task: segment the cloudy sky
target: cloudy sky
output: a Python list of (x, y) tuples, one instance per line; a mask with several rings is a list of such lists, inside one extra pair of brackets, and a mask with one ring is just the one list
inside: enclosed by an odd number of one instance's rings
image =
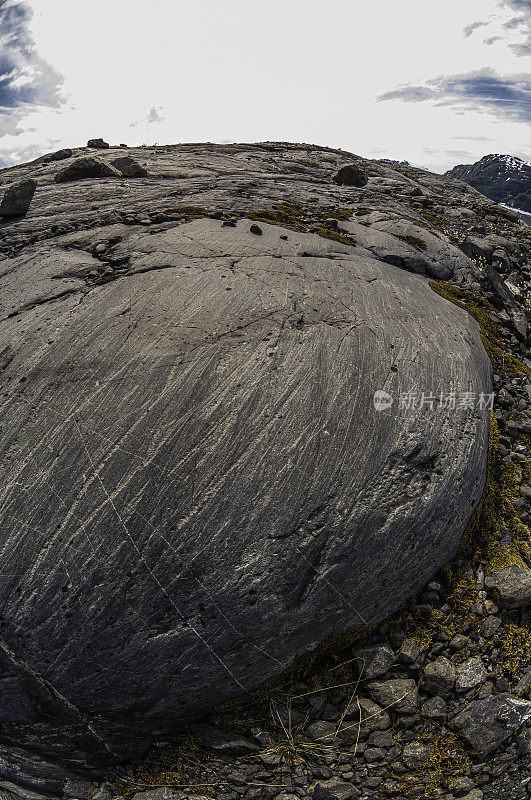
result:
[(113, 143), (145, 144), (202, 141), (218, 142), (282, 140), (339, 147), (371, 158), (400, 158), (439, 172), (459, 163), (471, 163), (487, 153), (508, 153), (531, 160), (531, 0), (445, 0), (444, 4), (421, 0), (381, 0), (364, 4), (353, 0), (270, 0), (261, 4), (247, 0), (151, 0), (146, 4), (131, 0), (95, 0), (79, 6), (70, 0), (0, 0), (0, 162), (19, 163), (64, 146), (83, 146), (89, 138), (101, 136)]

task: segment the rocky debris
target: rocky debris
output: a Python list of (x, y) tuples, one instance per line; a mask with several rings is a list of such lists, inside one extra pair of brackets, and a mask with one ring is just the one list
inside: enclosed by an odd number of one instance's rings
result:
[(87, 147), (97, 149), (109, 149), (110, 145), (101, 138), (97, 138), (91, 139), (87, 142)]
[(439, 280), (449, 278), (452, 274), (470, 286), (479, 275), (479, 270), (462, 251), (450, 242), (408, 220), (404, 220), (394, 216), (390, 219), (375, 219), (369, 227), (354, 219), (344, 223), (344, 228), (353, 235), (357, 242), (375, 255), (380, 260), (420, 274), (426, 274)]
[(440, 656), (433, 661), (428, 663), (424, 669), (419, 684), (421, 688), (429, 694), (446, 698), (454, 686), (456, 679), (456, 671), (452, 662), (444, 656)]
[(488, 589), (494, 594), (498, 602), (504, 607), (510, 609), (523, 607), (531, 605), (531, 569), (515, 565), (491, 573), (486, 577), (485, 584)]
[(435, 696), (427, 700), (423, 703), (420, 712), (423, 717), (430, 719), (445, 719), (447, 716), (447, 706), (443, 697)]
[(114, 167), (125, 177), (137, 178), (148, 176), (148, 171), (137, 162), (134, 158), (128, 156), (110, 160), (110, 164)]
[(241, 756), (248, 755), (260, 750), (259, 745), (251, 740), (244, 737), (238, 736), (206, 724), (195, 724), (189, 726), (190, 731), (195, 737), (204, 747), (229, 756)]
[(529, 763), (531, 763), (531, 728), (524, 731), (518, 742), (518, 753), (522, 758), (529, 759)]
[[(166, 786), (158, 788), (140, 792), (134, 794), (135, 800), (176, 800), (180, 799), (180, 794), (171, 788)], [(193, 800), (207, 800), (201, 795), (193, 794)], [(192, 800), (192, 798), (188, 793), (186, 796)]]
[(507, 693), (503, 693), (496, 696), (474, 701), (468, 705), (452, 720), (452, 724), (477, 752), (486, 755), (491, 754), (516, 731), (531, 718), (531, 702), (518, 698)]
[[(331, 780), (319, 782), (315, 787), (312, 796), (313, 800), (355, 800), (359, 795), (358, 790), (350, 784), (336, 779), (329, 779)], [(298, 798), (298, 794), (294, 796)]]
[(32, 179), (26, 179), (7, 188), (0, 204), (0, 216), (5, 218), (14, 217), (25, 215), (28, 211), (37, 188), (37, 182)]
[[(392, 721), (390, 716), (386, 710), (369, 698), (358, 696), (355, 702), (349, 704), (345, 710), (344, 723), (340, 728), (339, 735), (344, 739), (354, 741), (357, 739), (359, 732), (360, 737), (364, 738), (374, 731), (385, 731), (390, 727)], [(334, 734), (338, 727), (334, 726)]]
[(64, 148), (53, 153), (50, 157), (50, 161), (55, 161), (64, 160), (73, 156), (73, 150), (69, 148)]
[(416, 769), (420, 767), (430, 759), (431, 753), (431, 748), (427, 745), (421, 742), (412, 741), (405, 745), (402, 754), (402, 759), (405, 765), (410, 769)]
[(103, 160), (99, 158), (91, 157), (83, 157), (74, 161), (56, 174), (54, 179), (56, 183), (63, 183), (81, 180), (106, 178), (111, 177), (122, 177), (120, 171)]
[(363, 648), (357, 651), (353, 658), (353, 662), (361, 676), (365, 679), (372, 679), (380, 677), (384, 675), (396, 660), (395, 654), (390, 647), (383, 645), (378, 645), (371, 647)]
[(420, 654), (420, 649), (418, 644), (413, 639), (405, 639), (397, 655), (398, 661), (403, 664), (410, 665), (416, 662)]
[(346, 165), (340, 168), (334, 177), (334, 182), (340, 185), (362, 188), (368, 183), (368, 178), (363, 169), (353, 163), (352, 165)]
[(456, 691), (461, 692), (466, 692), (484, 683), (487, 676), (487, 671), (481, 659), (477, 657), (469, 659), (457, 667)]
[(410, 679), (394, 679), (383, 682), (372, 682), (367, 686), (372, 696), (384, 707), (392, 707), (396, 710), (405, 713), (414, 713), (418, 710), (419, 704), (418, 687), (414, 680)]

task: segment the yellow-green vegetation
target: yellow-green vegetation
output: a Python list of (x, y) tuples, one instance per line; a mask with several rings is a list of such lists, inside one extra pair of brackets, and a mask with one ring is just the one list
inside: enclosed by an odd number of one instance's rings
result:
[(329, 239), (347, 245), (355, 245), (356, 241), (354, 237), (350, 236), (346, 230), (339, 228), (339, 232), (324, 226), (320, 226), (316, 228), (313, 228), (311, 232), (315, 233), (321, 237)]
[(430, 797), (437, 794), (442, 790), (450, 790), (454, 778), (467, 773), (471, 766), (471, 759), (463, 744), (456, 735), (446, 730), (433, 733), (426, 725), (426, 730), (418, 734), (417, 741), (430, 746), (430, 755), (428, 760), (419, 768), (413, 771), (408, 771), (398, 778), (398, 789), (392, 792), (385, 791), (385, 786), (382, 791), (388, 795), (402, 794), (408, 796), (415, 788), (415, 796), (418, 796), (418, 789), (423, 788), (423, 797)]
[(99, 278), (95, 279), (93, 283), (93, 285), (101, 285), (117, 280), (118, 276), (114, 275), (109, 275)]
[(309, 160), (305, 159), (296, 159), (296, 163), (298, 163), (304, 166), (315, 168), (319, 168), (319, 163), (316, 161)]
[[(531, 544), (529, 528), (520, 521), (519, 510), (513, 503), (519, 496), (519, 479), (527, 483), (531, 478), (531, 463), (528, 459), (518, 464), (505, 464), (500, 456), (498, 442), (499, 431), (495, 418), (492, 414), (486, 486), (480, 503), (468, 525), (463, 538), (462, 547), (474, 548), (480, 551), (488, 572), (501, 569), (514, 564), (525, 566), (524, 559), (531, 555)], [(502, 544), (501, 535), (505, 531), (510, 534), (511, 540), (508, 544)]]
[[(215, 766), (210, 774), (209, 761), (215, 757), (201, 746), (188, 734), (184, 734), (171, 741), (172, 753), (163, 755), (157, 753), (156, 749), (151, 751), (142, 762), (138, 764), (131, 780), (120, 779), (115, 782), (114, 786), (120, 796), (129, 797), (143, 789), (148, 790), (163, 786), (175, 788), (188, 788), (200, 795), (216, 796), (216, 790), (229, 787), (215, 775)], [(205, 777), (205, 783), (194, 783), (195, 775), (199, 769)]]
[(348, 245), (356, 245), (356, 240), (344, 229), (335, 230), (325, 224), (327, 219), (346, 220), (352, 218), (352, 209), (338, 206), (324, 206), (317, 208), (309, 208), (293, 203), (283, 202), (275, 205), (272, 209), (265, 209), (247, 213), (247, 218), (259, 222), (276, 225), (296, 231), (314, 233), (322, 237)]
[(479, 324), (483, 343), (493, 365), (495, 372), (502, 376), (515, 376), (522, 373), (531, 377), (531, 369), (524, 364), (518, 359), (503, 349), (503, 341), (500, 331), (500, 326), (492, 320), (491, 314), (497, 312), (492, 305), (478, 293), (463, 289), (444, 282), (429, 281), (429, 285), (436, 293), (458, 306), (463, 308), (475, 318)]
[(360, 208), (355, 211), (355, 215), (358, 216), (364, 216), (372, 213), (374, 209), (366, 208)]
[(491, 639), (491, 643), (499, 649), (499, 672), (510, 678), (519, 670), (524, 670), (531, 666), (531, 624), (529, 620), (525, 624), (520, 626), (512, 622), (506, 622), (502, 629), (494, 633)]
[(303, 221), (304, 219), (304, 209), (300, 206), (286, 202), (277, 204), (270, 210), (266, 209), (247, 213), (247, 218), (254, 221), (277, 225), (300, 231), (305, 230)]
[(190, 221), (196, 219), (204, 218), (209, 216), (209, 212), (206, 208), (198, 206), (185, 205), (164, 209), (162, 213), (169, 216), (173, 216), (178, 215), (185, 219), (185, 221)]
[[(499, 433), (495, 415), (491, 413), (486, 485), (481, 500), (467, 527), (462, 540), (462, 549), (473, 549), (480, 552), (488, 573), (515, 564), (525, 566), (523, 558), (531, 556), (531, 540), (529, 528), (521, 522), (517, 507), (513, 504), (519, 495), (519, 481), (526, 483), (531, 479), (531, 463), (528, 458), (521, 464), (505, 464), (500, 456), (498, 440)], [(439, 294), (470, 313), (479, 323), (483, 343), (497, 374), (507, 376), (524, 375), (531, 376), (531, 370), (514, 356), (504, 351), (498, 325), (492, 319), (489, 313), (495, 309), (481, 295), (444, 283), (430, 282), (431, 288)], [(510, 542), (506, 544), (502, 543), (502, 535), (505, 531), (509, 534)]]
[(428, 246), (424, 240), (418, 237), (411, 235), (400, 235), (396, 237), (413, 247), (419, 251), (424, 251), (428, 249)]
[(420, 214), (423, 218), (429, 222), (432, 227), (438, 229), (443, 232), (447, 229), (447, 221), (443, 218), (433, 214), (421, 211)]

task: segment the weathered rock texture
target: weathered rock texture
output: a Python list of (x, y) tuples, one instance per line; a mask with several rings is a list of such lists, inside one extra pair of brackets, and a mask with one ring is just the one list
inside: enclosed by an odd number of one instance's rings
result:
[[(243, 214), (285, 199), (300, 203), (317, 196), (321, 206), (359, 207), (359, 190), (333, 184), (345, 154), (310, 147), (312, 161), (321, 159), (319, 170), (289, 173), (308, 152), (290, 145), (226, 146), (197, 145), (127, 151), (149, 169), (149, 178), (53, 183), (57, 165), (45, 158), (7, 174), (38, 177), (40, 188), (27, 220), (3, 228), (0, 406), (0, 532), (3, 578), (0, 588), (0, 718), (3, 741), (30, 746), (52, 758), (73, 759), (83, 752), (93, 764), (139, 753), (153, 737), (200, 716), (220, 702), (255, 687), (338, 630), (383, 619), (455, 554), (462, 532), (481, 495), (485, 479), (488, 415), (476, 407), (399, 409), (399, 393), (490, 392), (490, 366), (474, 319), (430, 290), (424, 274), (413, 274), (374, 256), (369, 238), (359, 245), (258, 222), (263, 235), (255, 236)], [(463, 282), (473, 282), (477, 268), (440, 233), (440, 250), (422, 250), (440, 270), (461, 270)], [(381, 180), (410, 190), (415, 181), (381, 165), (363, 162), (374, 205), (380, 203)], [(382, 212), (381, 221), (419, 224), (422, 218), (394, 207)], [(174, 208), (180, 203), (206, 207), (218, 217), (235, 210), (231, 227), (218, 218), (191, 219), (203, 212)], [(373, 393), (380, 388), (397, 398), (392, 407), (379, 413), (373, 407)], [(378, 248), (385, 229), (380, 224), (374, 233)]]
[(37, 187), (37, 183), (33, 179), (28, 179), (20, 182), (9, 187), (4, 194), (0, 206), (0, 217), (6, 218), (20, 216), (26, 214), (29, 208)]

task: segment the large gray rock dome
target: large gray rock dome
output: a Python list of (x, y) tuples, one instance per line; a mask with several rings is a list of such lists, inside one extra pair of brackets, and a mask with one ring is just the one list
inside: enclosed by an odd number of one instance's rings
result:
[[(95, 221), (20, 243), (40, 228), (60, 192), (76, 219), (79, 185), (53, 186), (53, 169), (45, 162), (34, 214), (12, 229), (19, 238), (0, 265), (4, 312), (0, 328), (1, 387), (0, 532), (3, 579), (0, 588), (1, 723), (4, 735), (49, 755), (84, 753), (95, 762), (137, 754), (155, 737), (202, 716), (220, 702), (261, 685), (336, 630), (382, 620), (455, 554), (463, 531), (481, 495), (485, 478), (489, 414), (468, 403), (439, 408), (439, 395), (490, 392), (490, 367), (475, 320), (431, 290), (426, 278), (377, 259), (368, 248), (260, 222), (261, 236), (250, 232), (251, 221), (241, 217), (233, 227), (211, 217), (154, 224)], [(436, 396), (438, 400), (407, 409), (399, 398), (410, 392)], [(131, 180), (140, 196), (144, 180), (164, 198), (168, 178)], [(395, 398), (392, 406), (376, 411), (372, 398), (378, 389)], [(128, 182), (98, 180), (104, 194)], [(206, 147), (202, 169), (212, 168)], [(106, 272), (97, 271), (107, 253)]]

